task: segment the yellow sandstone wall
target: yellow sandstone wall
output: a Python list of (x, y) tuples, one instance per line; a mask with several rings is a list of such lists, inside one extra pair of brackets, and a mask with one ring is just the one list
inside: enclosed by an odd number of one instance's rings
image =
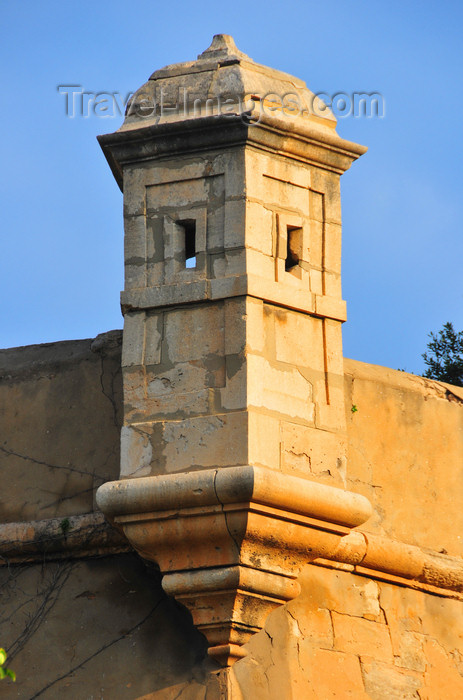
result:
[(463, 388), (449, 385), (391, 369), (345, 359), (345, 392), (348, 433), (348, 454), (347, 487), (368, 497), (374, 507), (374, 516), (363, 526), (363, 530), (387, 535), (392, 538), (452, 555), (463, 556), (463, 406)]
[(60, 342), (0, 350), (0, 473), (2, 480), (2, 497), (0, 501), (0, 523), (70, 516), (92, 511), (94, 506), (94, 492), (100, 484), (118, 475), (120, 462), (119, 439), (122, 421), (121, 331), (112, 331), (92, 339)]
[(264, 630), (248, 642), (249, 655), (232, 668), (232, 674), (242, 693), (243, 698), (269, 699), (292, 698), (296, 700), (338, 698), (370, 698), (377, 700), (388, 698), (415, 698), (435, 700), (463, 697), (463, 618), (461, 601), (444, 598), (337, 570), (308, 565), (301, 574), (302, 592), (299, 597), (271, 615)]
[[(17, 672), (18, 682), (0, 681), (0, 698), (102, 698), (106, 700), (218, 700), (226, 697), (262, 700), (349, 698), (444, 700), (463, 697), (463, 609), (460, 595), (388, 576), (361, 575), (350, 566), (308, 562), (301, 575), (302, 595), (269, 615), (265, 628), (247, 643), (248, 655), (229, 670), (209, 674), (215, 663), (205, 657), (206, 646), (187, 613), (162, 592), (158, 575), (132, 554), (106, 552), (104, 556), (76, 559), (65, 555), (70, 535), (63, 537), (60, 557), (43, 545), (34, 562), (10, 563), (11, 551), (21, 555), (21, 542), (0, 542), (0, 635), (0, 643), (15, 653), (10, 665)], [(117, 476), (120, 409), (120, 346), (117, 334), (95, 344), (90, 341), (0, 352), (2, 412), (0, 471), (2, 485), (1, 523), (77, 515), (93, 511), (93, 487)], [(361, 530), (461, 557), (462, 518), (463, 390), (386, 368), (345, 360), (346, 415), (348, 431), (346, 488), (365, 494), (373, 503), (374, 515)]]

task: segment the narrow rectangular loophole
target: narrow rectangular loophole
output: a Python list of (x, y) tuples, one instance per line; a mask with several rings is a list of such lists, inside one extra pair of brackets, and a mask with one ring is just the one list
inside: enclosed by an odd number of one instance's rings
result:
[(192, 268), (196, 267), (196, 221), (193, 219), (178, 220), (176, 224), (182, 228), (184, 232), (184, 241), (185, 263), (185, 268)]
[(301, 227), (287, 225), (287, 254), (285, 262), (285, 270), (288, 271), (295, 267), (299, 264), (301, 256), (302, 236), (303, 231)]

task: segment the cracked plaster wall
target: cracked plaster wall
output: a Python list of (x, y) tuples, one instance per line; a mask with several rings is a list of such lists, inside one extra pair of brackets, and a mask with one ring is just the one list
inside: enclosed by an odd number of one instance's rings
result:
[(94, 508), (94, 492), (102, 482), (119, 477), (119, 438), (122, 419), (122, 386), (120, 360), (122, 333), (118, 331), (111, 331), (94, 339), (62, 342), (0, 350), (0, 472), (5, 486), (0, 504), (0, 522), (14, 522), (67, 516), (91, 512)]
[[(457, 556), (463, 556), (463, 417), (463, 388), (453, 386), (391, 369), (345, 359), (345, 398), (348, 438), (347, 488), (367, 496), (373, 505), (374, 515), (364, 526), (364, 530)], [(352, 412), (352, 405), (358, 410)]]

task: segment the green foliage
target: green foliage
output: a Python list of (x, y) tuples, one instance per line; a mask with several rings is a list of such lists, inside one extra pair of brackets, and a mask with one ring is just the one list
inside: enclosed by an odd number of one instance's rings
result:
[(351, 412), (354, 413), (358, 411), (358, 409), (357, 405), (353, 404), (352, 404), (351, 408)]
[(64, 518), (61, 522), (60, 524), (60, 528), (64, 537), (66, 538), (68, 532), (71, 526), (70, 527), (70, 522), (68, 518)]
[(431, 332), (428, 336), (432, 339), (427, 343), (428, 351), (422, 355), (427, 368), (423, 376), (429, 378), (438, 380), (459, 386), (463, 386), (463, 331), (456, 332), (452, 323), (447, 322), (437, 334)]
[(7, 657), (6, 651), (2, 648), (0, 648), (0, 679), (3, 679), (7, 677), (14, 681), (16, 680), (15, 672), (8, 668), (4, 665), (6, 661)]

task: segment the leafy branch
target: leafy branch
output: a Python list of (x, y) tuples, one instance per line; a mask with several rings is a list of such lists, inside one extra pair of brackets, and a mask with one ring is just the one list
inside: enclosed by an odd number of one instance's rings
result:
[(423, 376), (427, 378), (434, 379), (459, 386), (463, 386), (463, 331), (456, 332), (451, 322), (447, 322), (437, 334), (431, 332), (428, 336), (432, 339), (427, 343), (428, 351), (422, 355), (427, 368)]
[(9, 677), (12, 681), (16, 681), (16, 675), (14, 671), (10, 669), (5, 666), (7, 655), (6, 651), (2, 648), (0, 648), (0, 679), (3, 679)]

